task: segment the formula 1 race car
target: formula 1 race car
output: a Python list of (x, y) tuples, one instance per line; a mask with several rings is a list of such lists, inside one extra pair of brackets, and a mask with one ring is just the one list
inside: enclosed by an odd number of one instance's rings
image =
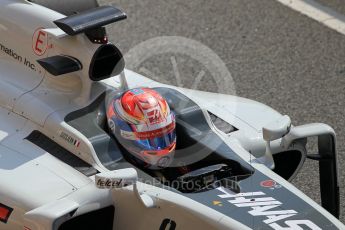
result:
[[(198, 91), (161, 84), (124, 68), (125, 64), (122, 54), (116, 46), (108, 42), (104, 26), (125, 19), (126, 15), (120, 10), (111, 6), (99, 6), (95, 1), (52, 1), (0, 0), (0, 185), (0, 229), (18, 230), (123, 229), (273, 229), (280, 230), (295, 229), (345, 229), (344, 225), (339, 221), (339, 193), (334, 129), (322, 123), (293, 126), (289, 117), (255, 101), (233, 96)], [(138, 87), (152, 88), (165, 98), (176, 119), (176, 152), (171, 167), (155, 169), (140, 166), (127, 157), (127, 152), (111, 133), (106, 120), (106, 106), (109, 95), (119, 94)], [(322, 207), (289, 183), (297, 174), (306, 158), (319, 160)], [(306, 147), (307, 137), (317, 137), (319, 153), (308, 155)]]

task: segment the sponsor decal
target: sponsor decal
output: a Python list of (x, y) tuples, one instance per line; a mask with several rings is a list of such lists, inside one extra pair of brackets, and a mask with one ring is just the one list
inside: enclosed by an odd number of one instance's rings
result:
[(260, 181), (260, 186), (263, 187), (271, 189), (277, 189), (283, 187), (275, 181), (273, 180), (266, 180), (261, 182)]
[(68, 143), (75, 146), (75, 147), (79, 147), (80, 145), (80, 141), (68, 134), (62, 131), (60, 131), (59, 134), (60, 137)]
[(0, 43), (0, 50), (6, 54), (19, 62), (24, 64), (27, 67), (34, 71), (36, 71), (36, 66), (30, 61), (27, 58), (20, 55), (15, 51), (13, 49), (9, 48), (4, 45)]
[(120, 130), (120, 133), (122, 137), (128, 140), (135, 140), (137, 139), (135, 133), (134, 133), (130, 131)]
[[(117, 180), (112, 180), (108, 179), (104, 180), (102, 179), (98, 179), (97, 183), (97, 187), (102, 188), (109, 188), (107, 189), (114, 188), (120, 188), (122, 184), (123, 179)], [(122, 185), (125, 186), (126, 186), (126, 184)]]
[(8, 220), (13, 210), (13, 208), (12, 208), (0, 203), (0, 222), (7, 223)]
[(161, 122), (163, 119), (163, 117), (160, 110), (160, 107), (156, 107), (151, 110), (152, 111), (147, 111), (146, 115), (148, 118), (150, 124), (155, 124)]
[(41, 56), (45, 53), (48, 48), (48, 34), (44, 31), (42, 30), (45, 28), (39, 28), (34, 32), (32, 40), (32, 46), (33, 50), (36, 55)]
[[(281, 202), (272, 197), (268, 197), (264, 192), (260, 191), (255, 192), (239, 193), (235, 193), (223, 187), (216, 188), (222, 193), (218, 197), (226, 200), (233, 205), (239, 208), (249, 209), (248, 213), (255, 217), (259, 217), (264, 218), (262, 222), (268, 225), (273, 229), (278, 230), (303, 230), (303, 227), (308, 227), (312, 230), (320, 230), (322, 229), (310, 220), (304, 219), (299, 219), (297, 220), (291, 219), (299, 213), (294, 210), (285, 210), (280, 207), (282, 204)], [(277, 223), (279, 221), (284, 221), (284, 226)], [(272, 182), (267, 182), (267, 184), (272, 184)]]
[(142, 132), (136, 132), (135, 134), (138, 140), (139, 139), (149, 139), (157, 137), (162, 136), (173, 131), (174, 131), (175, 127), (175, 123), (172, 122), (167, 126), (163, 128), (158, 129), (150, 131)]
[(0, 44), (0, 50), (10, 56), (16, 60), (20, 62), (23, 62), (23, 57), (16, 53), (16, 51), (12, 50), (14, 49), (9, 48), (2, 44)]

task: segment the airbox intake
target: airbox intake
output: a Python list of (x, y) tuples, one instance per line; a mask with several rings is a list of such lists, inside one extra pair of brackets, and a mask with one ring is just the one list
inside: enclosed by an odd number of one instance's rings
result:
[(92, 81), (98, 81), (106, 79), (112, 76), (115, 76), (120, 74), (123, 70), (125, 66), (125, 64), (122, 53), (120, 51), (117, 47), (111, 44), (107, 44), (99, 47), (95, 53), (91, 61), (89, 72), (89, 76)]

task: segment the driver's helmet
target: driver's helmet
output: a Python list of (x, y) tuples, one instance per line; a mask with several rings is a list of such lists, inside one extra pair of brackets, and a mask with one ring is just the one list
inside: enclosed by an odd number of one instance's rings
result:
[(118, 141), (129, 153), (137, 158), (147, 166), (161, 168), (169, 166), (173, 159), (176, 144), (175, 121), (175, 116), (170, 110), (168, 103), (159, 93), (152, 89), (148, 88), (136, 88), (127, 91), (122, 94), (111, 99), (107, 109), (107, 120), (110, 129)]

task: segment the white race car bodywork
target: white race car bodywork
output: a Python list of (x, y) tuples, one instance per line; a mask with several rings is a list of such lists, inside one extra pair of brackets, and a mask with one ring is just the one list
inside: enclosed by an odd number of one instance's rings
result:
[[(118, 189), (100, 189), (96, 186), (95, 175), (87, 176), (72, 167), (38, 146), (27, 138), (32, 132), (38, 131), (91, 166), (100, 173), (106, 173), (110, 171), (100, 160), (93, 145), (87, 137), (65, 120), (67, 115), (90, 105), (101, 95), (108, 90), (122, 90), (120, 76), (116, 76), (100, 81), (92, 81), (88, 78), (89, 72), (88, 67), (94, 54), (100, 45), (91, 43), (84, 34), (69, 36), (52, 22), (66, 16), (41, 6), (22, 0), (0, 0), (0, 121), (0, 211), (1, 204), (11, 208), (12, 212), (6, 222), (0, 222), (0, 229), (18, 230), (23, 228), (33, 230), (54, 229), (58, 230), (64, 222), (90, 212), (111, 206), (115, 207), (113, 229), (274, 229), (298, 229), (345, 228), (337, 219), (265, 165), (266, 142), (262, 139), (262, 127), (281, 118), (281, 114), (263, 104), (238, 97), (190, 90), (161, 84), (128, 70), (124, 72), (129, 88), (142, 87), (164, 87), (176, 90), (196, 103), (204, 113), (208, 111), (237, 128), (236, 132), (226, 134), (217, 129), (208, 117), (208, 122), (212, 130), (243, 160), (249, 163), (254, 169), (277, 183), (312, 207), (328, 222), (323, 227), (304, 214), (295, 220), (293, 216), (299, 214), (292, 202), (287, 212), (275, 213), (276, 220), (263, 221), (274, 217), (270, 215), (255, 215), (247, 208), (246, 213), (253, 221), (247, 224), (217, 210), (212, 202), (217, 201), (222, 202), (223, 206), (235, 204), (227, 201), (248, 196), (242, 193), (235, 195), (226, 190), (218, 189), (218, 196), (204, 198), (210, 202), (209, 206), (174, 191), (137, 182), (139, 192), (142, 196), (133, 191), (134, 185)], [(58, 76), (51, 76), (36, 60), (60, 54), (75, 57), (86, 67), (79, 71)], [(280, 139), (270, 142), (273, 154), (297, 149), (303, 156), (296, 170), (301, 167), (306, 155), (305, 140), (290, 137), (295, 142), (284, 145), (290, 139)], [(322, 124), (309, 125), (308, 132), (304, 137), (327, 133), (334, 133), (330, 127)], [(276, 198), (271, 198), (271, 202), (281, 202)], [(256, 186), (251, 192), (260, 192)], [(39, 31), (43, 31), (43, 37), (38, 35)], [(38, 55), (35, 49), (41, 50)], [(103, 223), (99, 222), (100, 230)], [(236, 206), (241, 210), (246, 208)]]

